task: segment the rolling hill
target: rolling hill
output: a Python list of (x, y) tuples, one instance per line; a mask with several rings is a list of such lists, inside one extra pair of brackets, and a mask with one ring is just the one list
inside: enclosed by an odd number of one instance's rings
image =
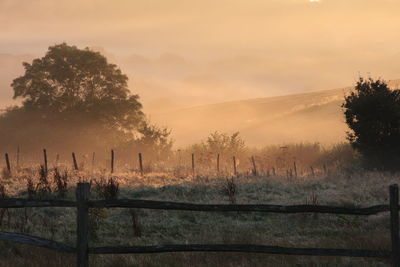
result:
[[(172, 129), (172, 136), (178, 147), (204, 140), (211, 132), (216, 131), (232, 133), (238, 131), (248, 144), (254, 146), (259, 146), (271, 144), (279, 144), (291, 142), (319, 142), (325, 145), (345, 141), (347, 127), (344, 121), (343, 112), (341, 108), (345, 93), (351, 91), (351, 87), (338, 89), (327, 90), (275, 97), (261, 98), (221, 103), (176, 109), (165, 112), (154, 113), (150, 114), (150, 119), (157, 124), (167, 126)], [(397, 86), (400, 80), (389, 81), (390, 86)]]

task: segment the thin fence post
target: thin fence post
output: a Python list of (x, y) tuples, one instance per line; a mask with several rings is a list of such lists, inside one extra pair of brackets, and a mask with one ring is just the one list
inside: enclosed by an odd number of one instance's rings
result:
[(191, 156), (192, 156), (192, 174), (194, 178), (195, 176), (195, 157), (193, 152)]
[(44, 165), (44, 169), (47, 174), (48, 172), (48, 167), (47, 154), (47, 150), (45, 149), (43, 149)]
[(93, 152), (92, 155), (92, 172), (94, 170), (95, 164), (95, 152)]
[(142, 157), (142, 153), (138, 153), (139, 164), (141, 176), (144, 176), (143, 166)]
[(76, 170), (78, 170), (78, 166), (75, 154), (76, 153), (72, 152), (73, 163), (75, 171)]
[(111, 153), (111, 173), (114, 173), (114, 151), (112, 148)]
[(253, 175), (256, 176), (257, 176), (257, 172), (255, 160), (254, 156), (251, 157), (253, 168)]
[(398, 185), (396, 184), (392, 185), (391, 184), (389, 188), (390, 194), (390, 216), (391, 236), (392, 258), (392, 266), (395, 267), (399, 267), (400, 265), (400, 252), (399, 229), (399, 206)]
[(8, 173), (11, 173), (11, 166), (8, 153), (5, 153), (5, 157), (6, 165)]
[(235, 156), (233, 156), (233, 163), (234, 175), (236, 176), (237, 175), (236, 160)]
[(17, 148), (16, 159), (16, 167), (19, 168), (20, 166), (20, 148), (18, 144)]
[(298, 174), (297, 171), (297, 165), (295, 160), (293, 163), (294, 174), (297, 179)]
[(88, 216), (89, 218), (88, 212), (89, 210), (87, 201), (89, 200), (90, 187), (89, 183), (78, 183), (76, 192), (77, 206), (77, 267), (89, 267), (88, 240)]
[(220, 155), (218, 152), (217, 157), (217, 172), (219, 175), (220, 171)]

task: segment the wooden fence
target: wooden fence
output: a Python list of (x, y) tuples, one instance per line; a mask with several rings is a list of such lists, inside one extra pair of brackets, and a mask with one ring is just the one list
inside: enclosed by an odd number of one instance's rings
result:
[[(398, 185), (389, 186), (390, 198), (390, 205), (380, 205), (363, 208), (307, 205), (282, 206), (278, 205), (249, 205), (199, 204), (172, 202), (131, 199), (107, 200), (89, 200), (89, 183), (77, 183), (76, 201), (54, 200), (33, 200), (14, 198), (0, 199), (0, 208), (50, 207), (68, 207), (77, 209), (77, 246), (73, 247), (54, 241), (38, 237), (22, 234), (6, 232), (0, 232), (0, 240), (26, 244), (68, 253), (75, 253), (77, 257), (77, 266), (84, 267), (89, 266), (89, 254), (112, 254), (145, 253), (186, 252), (235, 252), (262, 253), (290, 255), (344, 256), (353, 257), (365, 257), (391, 259), (392, 266), (400, 267), (399, 216), (399, 208)], [(170, 210), (200, 211), (215, 212), (262, 212), (285, 213), (320, 213), (354, 215), (370, 215), (390, 211), (391, 251), (377, 250), (320, 248), (298, 248), (274, 246), (243, 244), (192, 244), (116, 247), (88, 247), (88, 214), (89, 208), (136, 208)]]

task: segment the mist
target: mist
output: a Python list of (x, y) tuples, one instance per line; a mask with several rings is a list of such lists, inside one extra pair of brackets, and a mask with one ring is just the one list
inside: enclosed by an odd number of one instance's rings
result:
[[(344, 140), (345, 127), (341, 113), (340, 106), (344, 94), (342, 88), (353, 85), (359, 76), (385, 77), (386, 81), (399, 78), (400, 42), (396, 37), (400, 24), (400, 19), (396, 11), (400, 8), (399, 1), (384, 0), (344, 1), (331, 0), (311, 1), (306, 0), (234, 1), (147, 1), (81, 1), (51, 1), (47, 0), (23, 1), (0, 0), (0, 108), (20, 103), (12, 99), (13, 93), (10, 84), (13, 79), (23, 74), (22, 62), (42, 56), (49, 45), (66, 41), (81, 48), (89, 47), (104, 54), (109, 61), (118, 65), (129, 78), (129, 90), (139, 95), (146, 114), (156, 123), (170, 127), (177, 144), (185, 144), (197, 140), (213, 130), (232, 132), (239, 129), (252, 144), (289, 141), (307, 141), (316, 138), (324, 144)], [(282, 121), (301, 106), (318, 105), (327, 101), (324, 97), (307, 102), (307, 95), (290, 100), (291, 105), (282, 110), (266, 101), (268, 107), (256, 111), (240, 101), (253, 99), (257, 102), (264, 98), (321, 91), (335, 88), (339, 89), (328, 106), (322, 105), (330, 115), (326, 116), (321, 113), (305, 113), (286, 123)], [(193, 106), (206, 111), (205, 105), (228, 102), (238, 100), (242, 116), (225, 115), (222, 104), (206, 112), (193, 114)], [(272, 123), (268, 114), (280, 111), (281, 122)], [(329, 129), (335, 129), (327, 134), (320, 132), (329, 118)], [(315, 126), (315, 132), (300, 128), (306, 122)], [(230, 118), (235, 118), (229, 126), (220, 124)], [(269, 124), (261, 127), (251, 126), (253, 122)], [(197, 117), (199, 125), (192, 125), (193, 116)], [(178, 115), (188, 111), (186, 117)]]

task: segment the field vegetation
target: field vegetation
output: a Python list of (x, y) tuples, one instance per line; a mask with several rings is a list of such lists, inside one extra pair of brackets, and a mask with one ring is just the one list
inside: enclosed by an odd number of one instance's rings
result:
[[(15, 166), (15, 155), (11, 156), (11, 173), (4, 167), (1, 180), (1, 197), (74, 199), (75, 184), (80, 181), (91, 182), (91, 199), (132, 198), (199, 203), (277, 204), (284, 205), (294, 204), (334, 205), (354, 207), (362, 207), (388, 203), (388, 185), (398, 182), (398, 174), (363, 170), (360, 166), (358, 156), (348, 144), (340, 144), (327, 148), (317, 144), (289, 144), (258, 149), (247, 147), (239, 134), (227, 134), (214, 132), (201, 143), (171, 153), (162, 161), (151, 160), (143, 153), (144, 176), (140, 171), (136, 154), (130, 159), (119, 157), (118, 150), (115, 151), (115, 172), (110, 172), (110, 159), (92, 161), (77, 153), (79, 169), (74, 171), (72, 161), (62, 155), (55, 161), (53, 153), (49, 153), (49, 168), (47, 172), (43, 169), (43, 160), (27, 161), (20, 155), (19, 167)], [(260, 244), (303, 247), (318, 247), (390, 250), (389, 217), (387, 213), (374, 216), (356, 216), (300, 214), (287, 215), (255, 213), (218, 213), (179, 211), (166, 211), (139, 209), (90, 209), (90, 244), (98, 246), (203, 243), (223, 243)], [(390, 263), (381, 260), (338, 257), (307, 257), (222, 253), (167, 253), (154, 255), (113, 255), (91, 256), (91, 266), (328, 266), (386, 266)], [(55, 240), (74, 246), (76, 226), (75, 210), (66, 208), (26, 208), (0, 210), (0, 226), (2, 231), (19, 232)], [(75, 266), (74, 256), (26, 246), (1, 242), (1, 266)], [(237, 173), (233, 170), (233, 155), (236, 159)], [(217, 157), (220, 153), (220, 171), (217, 170)], [(195, 165), (194, 172), (191, 165), (193, 152)], [(256, 167), (254, 171), (252, 156)]]

